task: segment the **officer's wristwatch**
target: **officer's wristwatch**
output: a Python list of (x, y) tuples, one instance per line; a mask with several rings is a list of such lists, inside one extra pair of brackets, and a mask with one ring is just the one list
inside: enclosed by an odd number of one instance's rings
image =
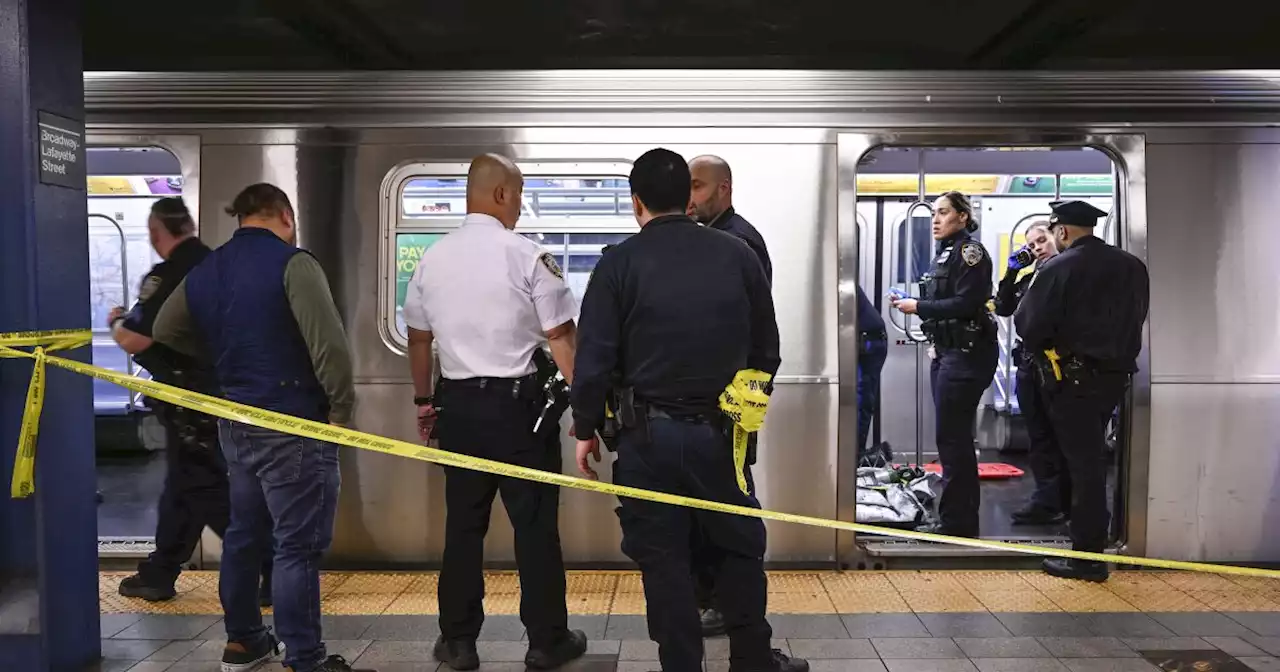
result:
[(414, 396), (414, 402), (415, 406), (433, 405), (433, 396)]

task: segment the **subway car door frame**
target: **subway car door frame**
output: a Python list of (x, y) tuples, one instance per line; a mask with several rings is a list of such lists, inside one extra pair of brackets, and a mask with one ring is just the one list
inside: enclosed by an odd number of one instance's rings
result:
[[(1012, 126), (1006, 131), (958, 131), (876, 129), (838, 134), (837, 144), (838, 164), (838, 211), (837, 215), (839, 384), (837, 509), (840, 520), (855, 521), (855, 479), (857, 423), (857, 359), (856, 284), (862, 275), (860, 243), (857, 216), (857, 180), (859, 163), (868, 152), (886, 146), (927, 148), (1088, 147), (1105, 152), (1114, 163), (1117, 175), (1115, 201), (1117, 244), (1146, 262), (1147, 253), (1145, 135), (1133, 133), (1116, 133), (1103, 128), (1033, 129)], [(1148, 485), (1146, 481), (1150, 456), (1150, 325), (1143, 332), (1143, 349), (1138, 362), (1139, 369), (1122, 404), (1118, 440), (1120, 453), (1116, 488), (1123, 491), (1113, 504), (1112, 552), (1141, 555), (1145, 552)], [(858, 567), (881, 563), (852, 532), (837, 534), (837, 556), (842, 567)], [(893, 556), (973, 556), (999, 554), (975, 549), (898, 541)]]

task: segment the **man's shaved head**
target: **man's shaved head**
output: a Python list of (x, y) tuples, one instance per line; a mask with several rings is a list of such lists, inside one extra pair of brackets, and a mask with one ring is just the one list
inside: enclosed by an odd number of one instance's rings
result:
[(500, 221), (509, 229), (513, 228), (520, 214), (523, 180), (522, 173), (512, 160), (497, 154), (487, 153), (474, 158), (469, 168), (467, 182), (467, 212), (492, 216)]
[(728, 163), (722, 158), (712, 155), (703, 155), (695, 158), (689, 162), (691, 178), (691, 198), (687, 213), (697, 221), (706, 224), (713, 221), (732, 205), (732, 174)]

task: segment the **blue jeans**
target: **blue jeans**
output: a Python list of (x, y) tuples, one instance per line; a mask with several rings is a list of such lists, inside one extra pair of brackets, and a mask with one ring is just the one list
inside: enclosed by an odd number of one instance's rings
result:
[(323, 662), (328, 654), (322, 640), (319, 577), (319, 561), (331, 543), (340, 482), (337, 445), (219, 419), (219, 441), (229, 469), (231, 519), (224, 538), (220, 572), (220, 595), (228, 640), (251, 645), (266, 635), (258, 602), (258, 575), (263, 553), (270, 552), (274, 541), (273, 599), (275, 628), (286, 649), (284, 664), (296, 672), (310, 672)]
[(868, 449), (867, 443), (871, 430), (872, 423), (879, 405), (880, 379), (882, 370), (887, 357), (888, 344), (886, 340), (877, 339), (865, 341), (863, 348), (859, 353), (858, 362), (857, 396), (858, 406), (858, 454), (860, 458)]

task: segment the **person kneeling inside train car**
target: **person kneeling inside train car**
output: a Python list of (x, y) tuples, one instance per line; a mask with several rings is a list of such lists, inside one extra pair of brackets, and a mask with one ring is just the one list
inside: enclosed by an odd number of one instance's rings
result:
[[(184, 563), (190, 559), (206, 526), (223, 538), (230, 519), (227, 467), (218, 444), (217, 420), (209, 415), (149, 398), (144, 402), (155, 411), (166, 432), (166, 479), (159, 502), (155, 542), (156, 550), (138, 565), (137, 573), (120, 581), (119, 595), (161, 602), (176, 597), (175, 584)], [(195, 235), (195, 223), (181, 196), (158, 199), (152, 206), (148, 220), (149, 241), (162, 262), (151, 268), (140, 285), (137, 302), (127, 313), (123, 307), (114, 307), (107, 320), (115, 342), (159, 382), (207, 394), (217, 394), (211, 365), (197, 358), (185, 355), (151, 338), (158, 311), (188, 273), (211, 252)], [(271, 560), (264, 561), (259, 598), (263, 606), (271, 606)]]
[(918, 314), (930, 342), (931, 382), (935, 407), (937, 451), (942, 464), (944, 489), (939, 506), (940, 522), (921, 526), (920, 531), (975, 538), (979, 533), (980, 486), (974, 436), (975, 415), (983, 393), (992, 382), (998, 361), (997, 330), (986, 306), (992, 292), (992, 260), (980, 241), (971, 235), (978, 229), (970, 202), (963, 194), (954, 191), (943, 194), (935, 202), (931, 229), (938, 249), (929, 272), (923, 279), (923, 299), (895, 296), (891, 305), (906, 314)]
[[(321, 266), (312, 255), (296, 247), (296, 218), (286, 193), (265, 182), (243, 189), (226, 212), (240, 221), (234, 236), (193, 269), (161, 309), (154, 338), (187, 353), (203, 353), (213, 361), (221, 396), (229, 401), (322, 423), (344, 426), (351, 424), (355, 399), (351, 359), (343, 326)], [(340, 482), (338, 445), (228, 420), (219, 420), (220, 443), (229, 469), (231, 520), (224, 538), (219, 585), (228, 641), (222, 657), (223, 672), (248, 672), (279, 656), (283, 644), (285, 668), (295, 672), (353, 672), (342, 656), (328, 655), (322, 637), (318, 563), (332, 541)], [(257, 600), (257, 569), (274, 542), (274, 622), (282, 642), (263, 623)]]
[[(757, 229), (738, 213), (733, 206), (733, 191), (732, 172), (728, 163), (719, 156), (703, 155), (694, 158), (688, 164), (691, 177), (691, 196), (686, 214), (705, 226), (728, 233), (740, 239), (751, 248), (761, 263), (767, 280), (772, 283), (772, 265), (765, 241)], [(715, 608), (714, 589), (715, 582), (714, 569), (720, 561), (714, 556), (715, 546), (707, 541), (705, 533), (694, 521), (691, 537), (692, 552), (691, 561), (694, 571), (696, 592), (700, 610), (703, 634), (707, 637), (722, 635), (726, 630), (722, 614)], [(754, 432), (749, 438), (747, 464), (755, 465), (758, 436)]]
[[(409, 354), (421, 439), (427, 440), (436, 432), (442, 450), (558, 473), (562, 467), (558, 421), (548, 421), (552, 431), (534, 431), (546, 398), (536, 375), (535, 351), (548, 341), (554, 361), (570, 385), (574, 382), (575, 300), (554, 258), (536, 243), (513, 233), (521, 211), (523, 177), (517, 166), (505, 157), (486, 153), (472, 161), (467, 178), (466, 217), (461, 225), (426, 250), (407, 289), (403, 316), (409, 332)], [(436, 658), (457, 671), (479, 667), (476, 643), (484, 618), (483, 547), (495, 495), (500, 492), (515, 533), (515, 550), (521, 585), (521, 617), (530, 639), (525, 664), (534, 669), (554, 669), (586, 653), (586, 634), (568, 628), (565, 575), (558, 529), (559, 490), (556, 486), (456, 467), (445, 467), (446, 537), (439, 583), (440, 635), (433, 652)], [(434, 398), (431, 393), (433, 342), (438, 345), (441, 379)]]
[[(1034, 361), (1019, 339), (1012, 352), (1012, 360), (1017, 362), (1016, 395), (1029, 439), (1029, 458), (1035, 489), (1027, 505), (1011, 515), (1013, 525), (1050, 525), (1061, 523), (1070, 513), (1071, 483), (1064, 456), (1056, 441), (1045, 402), (1036, 378)], [(1006, 273), (999, 283), (994, 303), (996, 316), (1010, 317), (1014, 314), (1034, 279), (1037, 271), (1058, 254), (1056, 242), (1049, 232), (1049, 221), (1038, 221), (1031, 224), (1026, 233), (1026, 245), (1010, 254)], [(1035, 265), (1031, 273), (1021, 273)]]
[[(1098, 219), (1107, 213), (1083, 201), (1055, 201), (1049, 226), (1063, 252), (1040, 268), (1015, 313), (1015, 324), (1025, 349), (1034, 356), (1040, 388), (1057, 442), (1065, 457), (1072, 481), (1070, 531), (1074, 550), (1101, 554), (1107, 546), (1110, 519), (1106, 489), (1105, 443), (1107, 422), (1121, 401), (1137, 363), (1150, 298), (1148, 269), (1140, 259), (1092, 235)], [(1072, 559), (1047, 558), (1043, 562), (1044, 571), (1054, 576), (1102, 582), (1110, 576), (1107, 563)]]
[[(571, 398), (579, 469), (589, 479), (597, 476), (588, 459), (600, 460), (597, 432), (605, 426), (606, 407), (616, 409), (619, 422), (613, 478), (620, 485), (758, 508), (743, 432), (757, 430), (780, 361), (778, 331), (769, 284), (759, 260), (746, 245), (726, 233), (699, 225), (686, 215), (691, 183), (688, 166), (678, 153), (656, 148), (637, 158), (630, 174), (633, 209), (641, 230), (602, 256), (585, 290)], [(809, 664), (770, 648), (772, 631), (766, 618), (765, 531), (763, 520), (621, 497), (618, 512), (623, 535), (622, 550), (639, 565), (644, 585), (649, 633), (657, 643), (663, 672), (698, 672), (702, 667), (704, 648), (690, 557), (691, 528), (697, 524), (714, 547), (717, 606), (722, 611), (730, 642), (730, 667), (734, 670), (806, 672)], [(736, 398), (754, 398), (759, 416), (749, 421)], [(611, 389), (617, 389), (617, 399), (607, 402)], [(739, 415), (731, 422), (726, 407)]]

